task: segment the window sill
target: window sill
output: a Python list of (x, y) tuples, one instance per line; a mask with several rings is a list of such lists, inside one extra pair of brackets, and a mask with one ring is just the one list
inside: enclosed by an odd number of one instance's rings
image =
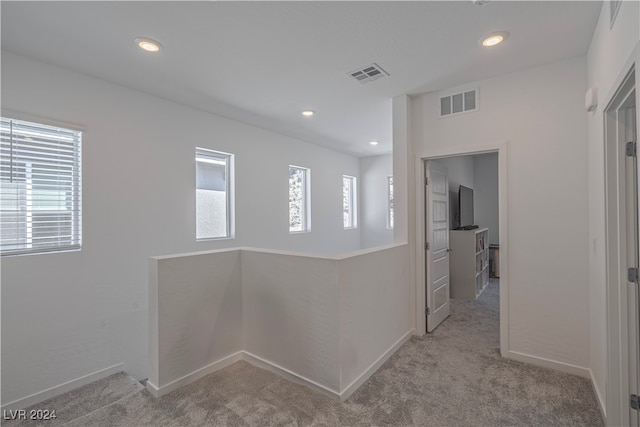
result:
[(63, 253), (80, 252), (82, 248), (80, 247), (70, 246), (72, 247), (55, 248), (55, 249), (32, 251), (12, 251), (4, 252), (0, 253), (2, 258), (11, 257), (33, 255), (59, 254)]
[(226, 236), (225, 237), (221, 237), (201, 238), (196, 238), (196, 242), (206, 242), (213, 241), (230, 240), (234, 240), (235, 238), (235, 236)]

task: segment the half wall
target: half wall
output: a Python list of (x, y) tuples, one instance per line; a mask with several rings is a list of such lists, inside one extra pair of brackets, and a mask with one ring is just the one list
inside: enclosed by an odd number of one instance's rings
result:
[(150, 376), (147, 388), (156, 396), (163, 395), (242, 359), (343, 401), (354, 391), (414, 333), (410, 316), (413, 291), (409, 278), (408, 245), (401, 244), (355, 252), (335, 257), (245, 248), (175, 255), (151, 258), (149, 264), (149, 332)]

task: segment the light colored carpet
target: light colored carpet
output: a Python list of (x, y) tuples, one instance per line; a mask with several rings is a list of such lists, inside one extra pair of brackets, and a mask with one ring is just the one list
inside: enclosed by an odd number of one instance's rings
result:
[[(54, 408), (47, 402), (35, 406), (55, 409), (61, 414), (72, 412), (75, 419), (65, 425), (74, 426), (206, 426), (212, 425), (237, 426), (305, 425), (348, 426), (373, 425), (425, 426), (602, 426), (603, 422), (589, 380), (504, 359), (499, 356), (498, 311), (498, 282), (493, 281), (477, 302), (452, 301), (452, 315), (433, 333), (421, 339), (412, 338), (360, 388), (343, 404), (243, 362), (239, 362), (159, 399), (155, 399), (145, 390), (131, 390), (117, 401), (112, 399), (118, 395), (115, 391), (95, 386), (107, 398), (101, 408), (95, 409), (101, 397), (90, 393), (86, 396), (90, 402), (81, 404), (72, 397), (67, 405), (63, 396), (56, 398)], [(84, 406), (87, 410), (86, 415), (78, 417), (77, 409)]]

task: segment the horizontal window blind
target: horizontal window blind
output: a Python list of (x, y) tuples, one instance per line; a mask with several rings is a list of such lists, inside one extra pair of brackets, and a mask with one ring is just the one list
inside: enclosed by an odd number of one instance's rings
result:
[(78, 249), (81, 245), (81, 132), (57, 127), (5, 118), (0, 118), (0, 251), (2, 255), (9, 255)]

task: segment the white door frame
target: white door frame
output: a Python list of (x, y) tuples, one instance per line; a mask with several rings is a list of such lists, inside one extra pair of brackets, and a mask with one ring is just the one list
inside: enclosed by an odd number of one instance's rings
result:
[(416, 335), (423, 336), (426, 332), (425, 291), (426, 270), (425, 255), (425, 194), (424, 189), (425, 161), (446, 157), (483, 154), (494, 152), (498, 153), (499, 220), (500, 272), (500, 350), (503, 357), (507, 356), (509, 347), (508, 342), (509, 335), (508, 326), (508, 285), (509, 277), (508, 273), (509, 259), (508, 241), (507, 166), (507, 142), (483, 146), (471, 146), (434, 150), (427, 148), (421, 153), (417, 153), (415, 166), (416, 198), (416, 298)]
[(624, 210), (619, 207), (625, 200), (625, 195), (620, 193), (618, 181), (622, 171), (618, 163), (621, 148), (615, 130), (608, 124), (613, 122), (607, 112), (618, 96), (619, 90), (631, 72), (635, 70), (636, 123), (640, 123), (639, 117), (640, 107), (640, 71), (636, 65), (640, 63), (640, 42), (636, 47), (613, 85), (610, 93), (604, 99), (606, 103), (603, 109), (604, 133), (605, 242), (607, 334), (606, 420), (606, 425), (629, 425), (629, 348), (628, 335), (629, 316), (626, 297), (621, 291), (627, 287), (625, 269), (626, 271), (626, 241), (620, 237), (626, 236), (626, 218)]

